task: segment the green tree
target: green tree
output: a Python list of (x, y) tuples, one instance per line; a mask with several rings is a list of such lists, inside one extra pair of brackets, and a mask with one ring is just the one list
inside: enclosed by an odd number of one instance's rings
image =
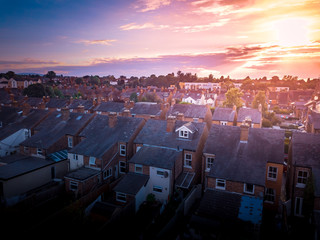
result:
[(130, 95), (130, 100), (135, 102), (139, 101), (138, 100), (137, 92), (136, 94), (135, 92)]
[(46, 75), (45, 76), (51, 80), (56, 77), (56, 73), (53, 71), (48, 71)]
[(262, 108), (262, 113), (265, 113), (267, 110), (266, 98), (265, 93), (264, 91), (259, 91), (255, 96), (253, 101), (252, 104), (253, 108), (258, 109), (260, 104), (261, 104)]
[(42, 84), (36, 83), (38, 84), (33, 84), (28, 86), (28, 87), (24, 89), (23, 94), (23, 95), (27, 95), (29, 97), (42, 97), (46, 95), (46, 92), (44, 86)]
[(226, 94), (226, 99), (223, 104), (226, 107), (233, 107), (235, 104), (237, 108), (239, 108), (241, 107), (243, 103), (241, 99), (241, 96), (244, 94), (237, 88), (232, 88), (228, 90)]

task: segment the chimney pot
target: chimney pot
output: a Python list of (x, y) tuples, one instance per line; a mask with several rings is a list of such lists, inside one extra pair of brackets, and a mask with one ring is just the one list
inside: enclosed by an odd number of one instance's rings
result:
[(125, 109), (123, 112), (123, 117), (131, 117), (131, 114), (129, 109)]
[(184, 114), (182, 113), (178, 113), (177, 118), (177, 120), (184, 121)]

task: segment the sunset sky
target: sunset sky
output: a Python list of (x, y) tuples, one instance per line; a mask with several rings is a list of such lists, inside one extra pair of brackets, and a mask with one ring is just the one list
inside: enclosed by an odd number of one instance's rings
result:
[(0, 0), (1, 5), (0, 24), (0, 72), (13, 71), (17, 73), (45, 73), (51, 69), (59, 74), (76, 76), (93, 75), (137, 76), (162, 75), (178, 71), (195, 73), (199, 76), (208, 76), (211, 72), (216, 78), (222, 75), (240, 79), (249, 76), (253, 78), (292, 75), (301, 78), (320, 78), (320, 0), (258, 0), (160, 0)]

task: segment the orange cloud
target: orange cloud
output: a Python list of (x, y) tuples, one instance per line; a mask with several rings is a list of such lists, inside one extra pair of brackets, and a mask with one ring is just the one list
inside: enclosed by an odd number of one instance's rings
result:
[(117, 41), (113, 39), (110, 40), (80, 40), (75, 42), (78, 43), (82, 43), (88, 45), (111, 45), (111, 43)]
[(130, 23), (122, 26), (120, 26), (120, 30), (121, 29), (125, 31), (129, 30), (133, 30), (150, 29), (164, 29), (170, 27), (167, 25), (156, 25), (152, 23), (148, 23), (140, 24), (141, 25), (134, 23)]

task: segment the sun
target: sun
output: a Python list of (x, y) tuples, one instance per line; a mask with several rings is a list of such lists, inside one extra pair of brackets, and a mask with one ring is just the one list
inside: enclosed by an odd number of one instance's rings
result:
[(290, 47), (297, 46), (301, 46), (310, 44), (309, 33), (310, 32), (308, 28), (309, 23), (307, 19), (303, 18), (285, 18), (287, 19), (282, 19), (274, 22), (273, 27), (274, 30), (276, 35), (277, 41), (276, 41), (279, 46)]

